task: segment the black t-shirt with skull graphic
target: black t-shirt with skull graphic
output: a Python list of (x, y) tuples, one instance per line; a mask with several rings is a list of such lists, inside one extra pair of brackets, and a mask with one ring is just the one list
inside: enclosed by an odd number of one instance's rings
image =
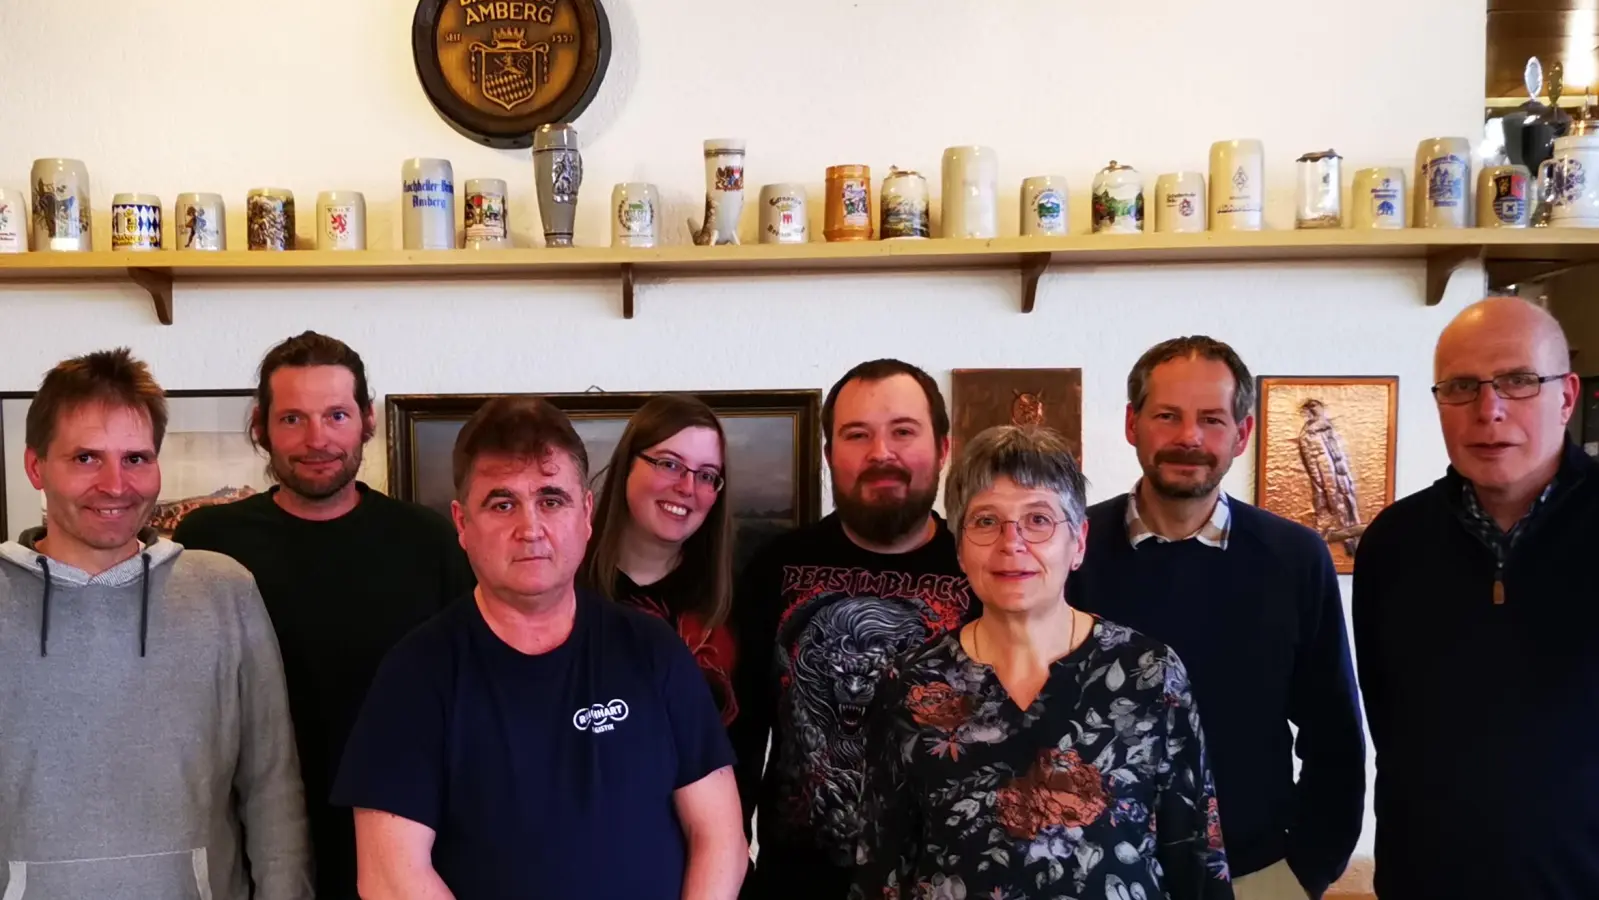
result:
[[(730, 729), (738, 759), (739, 786), (746, 818), (758, 811), (758, 850), (755, 873), (745, 882), (746, 900), (790, 897), (829, 900), (847, 895), (856, 841), (861, 833), (859, 814), (867, 717), (879, 675), (893, 656), (934, 641), (977, 616), (979, 607), (958, 564), (954, 539), (942, 518), (935, 514), (935, 537), (915, 550), (900, 554), (871, 553), (849, 540), (835, 512), (815, 525), (779, 537), (754, 556), (739, 580), (732, 621), (741, 661), (734, 679), (740, 714)], [(772, 752), (762, 772), (768, 733)]]

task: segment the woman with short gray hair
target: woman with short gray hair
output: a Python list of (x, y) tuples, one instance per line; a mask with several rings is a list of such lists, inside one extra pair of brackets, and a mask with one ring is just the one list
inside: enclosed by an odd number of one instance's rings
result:
[(941, 640), (902, 657), (882, 676), (867, 749), (868, 769), (853, 898), (1094, 897), (1190, 900), (1229, 900), (1233, 897), (1201, 725), (1182, 662), (1169, 648), (1133, 630), (1080, 612), (1068, 604), (1067, 575), (1082, 564), (1087, 526), (1085, 480), (1065, 439), (1048, 428), (1004, 426), (987, 429), (965, 445), (946, 478), (945, 504), (963, 570), (983, 608), (979, 618)]

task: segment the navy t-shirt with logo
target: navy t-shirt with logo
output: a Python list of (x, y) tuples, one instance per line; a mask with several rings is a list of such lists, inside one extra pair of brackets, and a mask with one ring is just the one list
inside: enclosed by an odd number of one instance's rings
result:
[(454, 604), (397, 644), (379, 670), (346, 749), (331, 801), (336, 805), (385, 811), (434, 829), (433, 867), (459, 900), (518, 896), (680, 899), (687, 847), (673, 804), (673, 792), (735, 761), (707, 682), (681, 639), (662, 620), (580, 590), (572, 634), (549, 653), (526, 656), (492, 633), (474, 600)]

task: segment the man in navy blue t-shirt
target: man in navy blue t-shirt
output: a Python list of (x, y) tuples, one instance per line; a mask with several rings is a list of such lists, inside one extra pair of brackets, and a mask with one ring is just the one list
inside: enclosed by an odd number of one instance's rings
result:
[(355, 809), (359, 888), (363, 898), (615, 897), (630, 900), (736, 897), (748, 860), (729, 742), (707, 684), (680, 638), (662, 621), (573, 588), (591, 529), (586, 449), (565, 415), (541, 399), (509, 396), (486, 403), (461, 430), (453, 452), (454, 521), (479, 583), (471, 602), (455, 604), (396, 645), (376, 676), (346, 749), (332, 800)]

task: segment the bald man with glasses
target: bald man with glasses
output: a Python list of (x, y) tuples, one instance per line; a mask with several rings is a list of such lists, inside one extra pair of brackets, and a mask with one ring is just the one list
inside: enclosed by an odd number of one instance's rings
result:
[(1470, 306), (1445, 328), (1436, 347), (1433, 393), (1451, 466), (1435, 484), (1392, 505), (1375, 519), (1358, 545), (1352, 600), (1357, 666), (1376, 757), (1376, 889), (1381, 898), (1448, 897), (1454, 900), (1571, 900), (1599, 897), (1599, 584), (1592, 558), (1599, 545), (1599, 467), (1566, 434), (1579, 397), (1579, 379), (1569, 371), (1569, 348), (1558, 324), (1545, 310), (1517, 298), (1495, 297)]

